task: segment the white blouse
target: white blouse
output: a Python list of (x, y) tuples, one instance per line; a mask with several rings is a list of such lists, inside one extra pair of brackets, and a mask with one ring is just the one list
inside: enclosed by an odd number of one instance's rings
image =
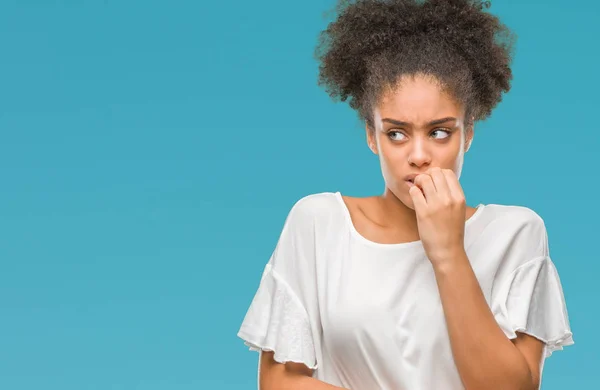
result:
[[(398, 390), (464, 389), (452, 353), (443, 310), (432, 266), (420, 241), (396, 244), (381, 244), (366, 239), (355, 230), (340, 192), (324, 192), (306, 196), (295, 203), (287, 217), (276, 247), (264, 269), (258, 289), (246, 314), (238, 334), (253, 351), (273, 351), (277, 362), (300, 362), (314, 369), (313, 377), (330, 384), (353, 390), (389, 389)], [(573, 341), (563, 292), (557, 271), (549, 255), (546, 228), (540, 216), (527, 207), (489, 204), (480, 206), (465, 224), (465, 249), (486, 299), (500, 327), (510, 339), (516, 338), (516, 331), (527, 333), (545, 342), (545, 357)]]

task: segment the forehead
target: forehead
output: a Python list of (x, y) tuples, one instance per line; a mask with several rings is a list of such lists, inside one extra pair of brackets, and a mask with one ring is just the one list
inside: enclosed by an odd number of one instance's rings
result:
[(382, 96), (379, 103), (376, 108), (377, 113), (382, 118), (388, 117), (418, 124), (424, 123), (432, 120), (450, 116), (455, 117), (461, 117), (463, 112), (463, 107), (449, 94), (442, 89), (439, 84), (433, 79), (421, 76), (404, 77), (395, 88), (387, 90)]

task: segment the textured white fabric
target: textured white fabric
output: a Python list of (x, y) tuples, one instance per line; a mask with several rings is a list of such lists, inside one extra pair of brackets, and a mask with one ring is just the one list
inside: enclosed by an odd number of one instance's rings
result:
[(310, 368), (316, 368), (314, 345), (307, 313), (294, 293), (283, 279), (272, 269), (271, 264), (267, 264), (260, 285), (247, 315), (247, 319), (240, 330), (240, 336), (244, 338), (246, 344), (251, 350), (260, 351), (261, 349), (275, 352), (274, 359), (281, 363), (292, 361), (306, 364)]
[(516, 337), (515, 330), (532, 335), (546, 343), (546, 357), (550, 356), (556, 350), (562, 350), (563, 345), (573, 344), (572, 334), (569, 330), (568, 316), (566, 310), (561, 284), (556, 268), (548, 256), (543, 256), (525, 263), (516, 269), (501, 288), (492, 308), (496, 319), (503, 330), (511, 339)]
[[(340, 192), (324, 192), (303, 197), (290, 210), (275, 249), (266, 266), (258, 288), (238, 334), (252, 350), (275, 350), (275, 360), (301, 362), (314, 369), (314, 377), (327, 383), (354, 390), (390, 389), (399, 390), (463, 389), (452, 353), (443, 310), (433, 270), (420, 241), (397, 244), (382, 244), (370, 241), (356, 232)], [(524, 206), (481, 205), (465, 224), (465, 250), (487, 301), (500, 327), (509, 338), (515, 338), (518, 330), (546, 342), (546, 357), (556, 350), (573, 343), (563, 292), (557, 271), (549, 255), (546, 230), (543, 221), (534, 211)]]

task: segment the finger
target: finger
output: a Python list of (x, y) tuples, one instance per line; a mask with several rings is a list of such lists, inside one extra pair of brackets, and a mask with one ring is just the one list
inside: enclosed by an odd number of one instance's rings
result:
[(421, 190), (418, 186), (413, 186), (409, 188), (409, 194), (411, 197), (416, 212), (420, 213), (420, 210), (424, 210), (427, 206), (427, 204), (424, 196)]
[(416, 176), (414, 180), (414, 184), (418, 186), (421, 190), (427, 200), (428, 199), (434, 197), (436, 191), (435, 186), (431, 177), (429, 174), (421, 174)]
[(451, 195), (449, 185), (448, 185), (446, 176), (440, 167), (431, 168), (428, 172), (431, 177), (436, 189), (436, 195), (439, 197), (450, 197)]
[(447, 185), (451, 194), (454, 199), (464, 199), (465, 197), (464, 192), (456, 175), (452, 170), (448, 169), (444, 169), (442, 172), (446, 178)]

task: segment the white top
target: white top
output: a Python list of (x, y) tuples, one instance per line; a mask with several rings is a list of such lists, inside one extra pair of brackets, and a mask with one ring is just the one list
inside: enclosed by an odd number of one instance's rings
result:
[[(278, 362), (300, 362), (315, 370), (313, 376), (321, 381), (352, 390), (399, 390), (464, 389), (454, 362), (442, 306), (432, 266), (420, 241), (396, 244), (381, 244), (366, 239), (355, 230), (340, 192), (325, 192), (307, 196), (297, 201), (289, 213), (276, 247), (265, 268), (257, 291), (237, 335), (253, 350), (270, 350)], [(557, 271), (549, 255), (546, 230), (543, 219), (527, 207), (489, 204), (480, 206), (465, 224), (465, 249), (486, 299), (499, 325), (510, 339), (516, 338), (515, 330), (526, 333), (546, 342), (545, 356), (573, 342), (563, 292)]]

